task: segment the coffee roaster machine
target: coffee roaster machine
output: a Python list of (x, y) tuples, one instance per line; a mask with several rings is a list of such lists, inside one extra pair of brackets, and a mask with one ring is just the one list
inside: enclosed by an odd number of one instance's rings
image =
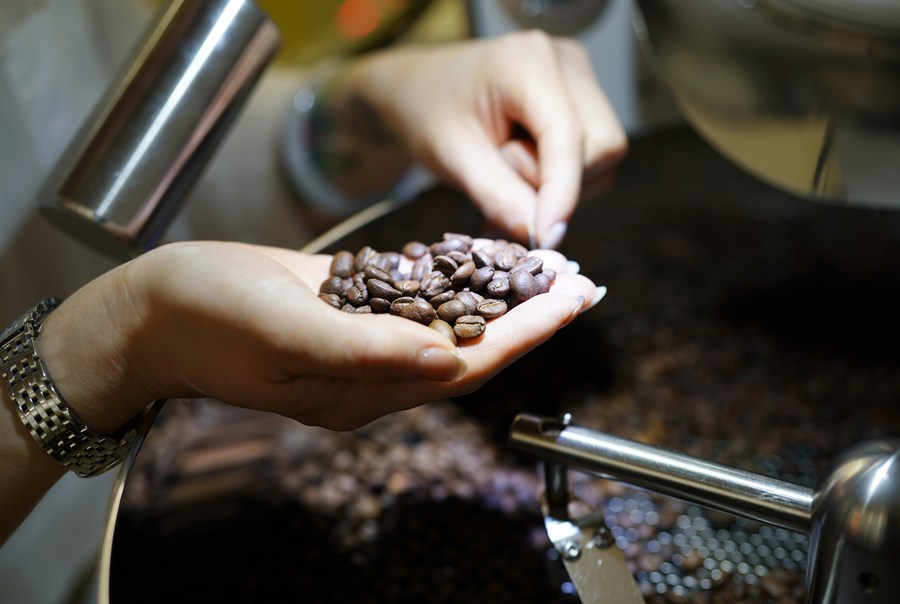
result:
[[(750, 173), (796, 195), (822, 202), (892, 208), (900, 205), (900, 11), (893, 0), (735, 0), (641, 0), (627, 10), (635, 36), (653, 70), (685, 117), (713, 146)], [(544, 508), (546, 529), (584, 603), (644, 601), (608, 528), (599, 516), (570, 516), (568, 472), (585, 472), (810, 535), (806, 601), (838, 604), (893, 601), (900, 588), (896, 569), (900, 563), (900, 440), (866, 442), (847, 451), (813, 489), (617, 437), (581, 426), (568, 415), (559, 418), (519, 415), (510, 429), (510, 447), (540, 460), (545, 483)], [(50, 182), (43, 202), (58, 224), (117, 256), (153, 246), (277, 46), (277, 32), (251, 2), (214, 0), (206, 2), (173, 2), (162, 14), (134, 62), (80, 134)], [(624, 2), (531, 1), (496, 2), (517, 27), (541, 26), (568, 34), (602, 19)], [(306, 247), (318, 252), (339, 237), (395, 209), (389, 200), (364, 211)], [(136, 447), (117, 483), (103, 558), (101, 585), (107, 581), (117, 509), (140, 447)], [(475, 33), (491, 35), (478, 13), (491, 2), (472, 10)]]

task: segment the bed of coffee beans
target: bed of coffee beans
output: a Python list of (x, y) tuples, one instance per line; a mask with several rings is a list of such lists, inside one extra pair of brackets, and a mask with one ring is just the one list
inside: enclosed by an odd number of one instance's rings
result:
[(415, 240), (406, 243), (400, 251), (380, 252), (367, 245), (356, 252), (342, 250), (334, 254), (328, 277), (321, 283), (319, 297), (334, 308), (351, 313), (388, 313), (429, 326), (454, 341), (479, 337), (485, 332), (487, 322), (504, 314), (517, 304), (548, 291), (556, 276), (555, 270), (544, 267), (542, 260), (520, 244), (497, 238), (476, 249), (472, 236), (456, 233), (445, 233), (442, 240), (429, 245)]

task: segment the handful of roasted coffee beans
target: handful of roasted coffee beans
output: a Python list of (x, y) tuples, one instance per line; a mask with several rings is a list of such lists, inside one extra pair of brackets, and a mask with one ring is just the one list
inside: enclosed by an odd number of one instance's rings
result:
[(321, 299), (339, 310), (354, 313), (388, 313), (421, 323), (441, 332), (453, 341), (477, 337), (484, 333), (487, 321), (502, 315), (516, 304), (548, 291), (556, 275), (555, 270), (544, 268), (542, 260), (520, 244), (503, 240), (493, 240), (475, 250), (473, 238), (465, 234), (445, 233), (442, 241), (429, 245), (416, 241), (407, 242), (400, 252), (378, 252), (367, 245), (357, 252), (341, 251), (334, 255), (329, 276), (321, 285), (319, 292)]

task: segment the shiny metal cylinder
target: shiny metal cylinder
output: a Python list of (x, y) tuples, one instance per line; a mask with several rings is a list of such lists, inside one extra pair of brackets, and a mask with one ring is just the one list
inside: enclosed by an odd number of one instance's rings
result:
[(729, 467), (574, 425), (566, 425), (558, 421), (522, 414), (515, 419), (510, 432), (509, 441), (511, 447), (552, 463), (564, 465), (603, 477), (617, 480), (713, 508), (793, 530), (811, 531), (813, 490), (739, 469)]
[(107, 92), (71, 144), (42, 189), (40, 204), (46, 216), (83, 242), (107, 254), (120, 258), (130, 258), (156, 245), (257, 80), (280, 46), (280, 34), (272, 22), (251, 0), (176, 0), (165, 5), (129, 64)]

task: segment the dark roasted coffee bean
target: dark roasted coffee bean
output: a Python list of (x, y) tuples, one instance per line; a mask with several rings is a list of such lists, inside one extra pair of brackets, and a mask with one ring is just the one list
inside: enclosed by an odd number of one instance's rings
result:
[(420, 292), (425, 298), (429, 299), (447, 290), (450, 283), (448, 277), (437, 271), (434, 271), (421, 281), (421, 287)]
[(342, 300), (340, 296), (336, 294), (330, 293), (324, 293), (319, 295), (319, 297), (331, 306), (337, 309), (340, 309), (342, 305)]
[(518, 243), (510, 242), (507, 247), (511, 249), (516, 258), (520, 259), (525, 257), (528, 253), (528, 249)]
[(496, 270), (491, 266), (484, 266), (474, 271), (469, 280), (470, 288), (474, 291), (481, 291), (493, 278)]
[(421, 282), (427, 276), (434, 270), (433, 260), (431, 255), (425, 255), (416, 260), (410, 274), (410, 278)]
[(414, 304), (416, 302), (416, 298), (404, 296), (396, 299), (391, 302), (390, 309), (390, 313), (394, 315), (401, 315), (401, 312), (404, 307)]
[(391, 306), (391, 301), (383, 298), (376, 298), (370, 298), (369, 304), (375, 313), (386, 313), (390, 312)]
[(455, 251), (466, 253), (471, 246), (471, 243), (461, 238), (452, 237), (446, 240), (432, 244), (428, 249), (432, 256), (444, 255), (450, 252)]
[(469, 255), (465, 253), (456, 251), (451, 251), (446, 255), (456, 262), (458, 266), (460, 266), (471, 259)]
[(472, 259), (476, 266), (476, 268), (481, 268), (487, 266), (493, 266), (494, 262), (493, 255), (488, 253), (483, 250), (478, 250), (471, 253)]
[(450, 277), (451, 282), (454, 284), (467, 284), (475, 270), (475, 264), (471, 261), (467, 261), (459, 266), (459, 267)]
[(506, 313), (508, 309), (508, 305), (504, 300), (498, 299), (487, 299), (477, 305), (476, 314), (488, 320), (496, 318)]
[(466, 314), (476, 314), (477, 304), (483, 300), (483, 297), (470, 291), (463, 291), (455, 294), (455, 298), (463, 303), (466, 309)]
[(339, 277), (344, 278), (350, 277), (353, 273), (355, 268), (354, 256), (351, 252), (344, 250), (336, 253), (332, 260), (330, 269), (330, 273)]
[(359, 307), (368, 303), (369, 299), (369, 293), (366, 287), (360, 288), (354, 286), (347, 290), (347, 301), (354, 306)]
[(441, 236), (445, 240), (461, 240), (465, 245), (468, 250), (473, 244), (473, 239), (470, 235), (459, 233), (450, 232), (446, 232)]
[(420, 285), (419, 281), (408, 279), (403, 279), (394, 282), (394, 287), (398, 289), (403, 296), (416, 296), (420, 290)]
[(509, 287), (511, 292), (517, 299), (522, 301), (530, 299), (537, 294), (538, 288), (533, 275), (527, 271), (523, 270), (510, 273), (509, 280)]
[(389, 273), (393, 268), (391, 259), (389, 257), (379, 254), (371, 262), (371, 266), (375, 266), (380, 269), (387, 273)]
[(495, 255), (495, 263), (494, 265), (497, 270), (510, 271), (515, 266), (518, 261), (518, 258), (513, 248), (509, 247), (505, 247)]
[(494, 277), (487, 285), (485, 289), (487, 295), (493, 298), (505, 298), (510, 293), (510, 281), (506, 278), (498, 278)]
[(438, 271), (448, 277), (449, 277), (457, 270), (459, 266), (457, 262), (447, 255), (439, 255), (434, 257), (434, 270)]
[(356, 271), (363, 271), (365, 267), (372, 263), (378, 255), (376, 251), (368, 245), (359, 250), (355, 256), (354, 262)]
[(456, 336), (462, 339), (468, 339), (477, 337), (483, 334), (486, 327), (486, 323), (483, 317), (475, 315), (465, 315), (457, 319), (453, 329)]
[(420, 299), (415, 299), (414, 303), (402, 305), (399, 310), (399, 316), (415, 321), (422, 324), (427, 325), (433, 321), (436, 317), (436, 311), (428, 301)]
[(375, 278), (367, 280), (367, 289), (369, 290), (369, 294), (373, 297), (383, 298), (389, 300), (394, 300), (401, 297), (401, 292), (386, 282)]
[(426, 254), (428, 250), (428, 246), (421, 242), (417, 241), (410, 241), (403, 246), (402, 251), (403, 255), (410, 259), (415, 260), (420, 258)]
[(458, 293), (452, 290), (447, 290), (430, 298), (429, 297), (429, 301), (435, 309), (439, 307), (442, 304), (457, 297)]
[(537, 288), (537, 293), (540, 294), (547, 293), (550, 289), (552, 283), (550, 278), (544, 272), (540, 272), (534, 277)]
[(319, 294), (335, 294), (341, 296), (344, 294), (345, 289), (342, 278), (338, 276), (332, 276), (325, 280), (320, 286)]
[(398, 268), (400, 264), (401, 258), (401, 254), (394, 252), (387, 252), (382, 254), (383, 258), (388, 267), (386, 270), (390, 271)]
[(536, 275), (542, 271), (543, 265), (543, 261), (536, 256), (528, 255), (519, 260), (518, 262), (511, 272), (514, 272), (520, 270), (526, 270), (533, 275)]
[(366, 287), (366, 280), (364, 275), (361, 271), (356, 273), (354, 273), (349, 283), (345, 279), (345, 289), (349, 289), (350, 287), (354, 286), (360, 289)]
[(366, 282), (370, 279), (378, 279), (391, 285), (393, 285), (393, 279), (389, 273), (374, 265), (369, 265), (363, 271)]
[(458, 342), (452, 326), (447, 322), (441, 319), (435, 319), (427, 326), (437, 331), (449, 339), (454, 345)]
[(462, 301), (458, 299), (454, 299), (440, 305), (437, 309), (437, 314), (439, 318), (451, 324), (455, 323), (456, 319), (467, 314), (466, 304)]

